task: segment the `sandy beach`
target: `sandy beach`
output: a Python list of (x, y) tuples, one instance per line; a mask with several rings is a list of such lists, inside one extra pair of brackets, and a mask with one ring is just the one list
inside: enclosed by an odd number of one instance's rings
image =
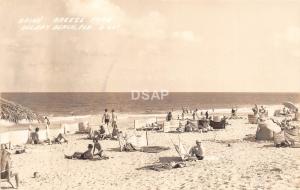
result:
[[(93, 142), (87, 139), (85, 134), (77, 134), (67, 136), (69, 143), (60, 145), (27, 145), (26, 153), (18, 155), (12, 154), (14, 170), (20, 174), (20, 189), (144, 189), (261, 189), (300, 189), (300, 151), (296, 148), (275, 148), (272, 142), (257, 142), (245, 135), (255, 135), (257, 125), (248, 123), (248, 119), (243, 119), (229, 120), (229, 125), (223, 130), (217, 130), (206, 133), (176, 133), (148, 132), (149, 146), (167, 146), (171, 149), (157, 153), (135, 152), (119, 152), (119, 141), (105, 140), (100, 142), (104, 149), (104, 154), (108, 156), (108, 160), (89, 161), (85, 160), (72, 160), (64, 159), (64, 154), (71, 154), (76, 151), (85, 151), (88, 144)], [(163, 171), (155, 171), (142, 168), (157, 163), (167, 163), (180, 160), (170, 139), (176, 142), (179, 136), (183, 143), (189, 146), (193, 146), (196, 139), (201, 140), (206, 150), (205, 160), (187, 162), (187, 167)], [(122, 129), (132, 128), (132, 117), (124, 117), (118, 126)], [(33, 179), (33, 172), (38, 172), (39, 176)], [(140, 118), (146, 118), (148, 115), (139, 115)]]

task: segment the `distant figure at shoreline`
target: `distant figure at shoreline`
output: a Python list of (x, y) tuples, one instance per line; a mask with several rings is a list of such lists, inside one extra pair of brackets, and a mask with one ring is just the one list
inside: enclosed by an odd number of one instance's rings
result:
[(236, 117), (237, 115), (237, 108), (232, 108), (231, 113), (231, 117)]
[(171, 121), (172, 119), (172, 112), (168, 112), (166, 119), (167, 121)]
[(206, 119), (209, 119), (209, 115), (207, 110), (205, 114)]
[(196, 112), (199, 110), (195, 109), (197, 110), (194, 110), (192, 114), (193, 120), (196, 120)]

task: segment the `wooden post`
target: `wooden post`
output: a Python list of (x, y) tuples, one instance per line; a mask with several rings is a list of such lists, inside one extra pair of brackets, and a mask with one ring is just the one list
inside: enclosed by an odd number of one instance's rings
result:
[(149, 143), (148, 142), (148, 131), (146, 129), (146, 135), (147, 147)]

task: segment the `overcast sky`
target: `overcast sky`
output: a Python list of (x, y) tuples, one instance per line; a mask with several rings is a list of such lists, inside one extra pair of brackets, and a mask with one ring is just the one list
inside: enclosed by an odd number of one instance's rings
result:
[[(300, 92), (300, 1), (294, 0), (140, 0), (24, 0), (0, 0), (0, 91), (4, 92), (9, 91), (74, 91), (121, 91), (144, 90), (194, 91), (261, 92)], [(70, 31), (22, 31), (18, 22), (21, 17), (40, 17), (48, 21), (57, 16), (76, 16), (88, 19), (94, 17), (111, 19), (105, 26), (112, 26), (112, 30)]]

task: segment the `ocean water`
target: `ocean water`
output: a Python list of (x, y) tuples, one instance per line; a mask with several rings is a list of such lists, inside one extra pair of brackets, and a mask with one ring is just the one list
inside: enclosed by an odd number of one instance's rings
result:
[(226, 93), (192, 92), (171, 92), (162, 99), (156, 96), (151, 100), (151, 97), (155, 94), (149, 93), (149, 99), (146, 100), (141, 98), (133, 101), (131, 92), (113, 93), (108, 92), (102, 93), (95, 93), (81, 92), (77, 93), (71, 92), (69, 93), (1, 93), (1, 97), (28, 107), (39, 113), (54, 116), (87, 115), (94, 115), (102, 113), (106, 107), (108, 110), (114, 109), (118, 112), (127, 113), (163, 113), (172, 109), (177, 110), (186, 107), (193, 109), (197, 108), (204, 109), (230, 108), (234, 106), (242, 107), (251, 106), (254, 104), (275, 105), (281, 104), (284, 101), (290, 101), (299, 104), (300, 102), (300, 93)]

